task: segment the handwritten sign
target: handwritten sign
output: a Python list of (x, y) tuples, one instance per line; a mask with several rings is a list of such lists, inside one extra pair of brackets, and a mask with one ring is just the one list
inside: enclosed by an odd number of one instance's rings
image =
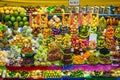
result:
[(80, 4), (80, 0), (69, 0), (69, 6), (79, 6)]

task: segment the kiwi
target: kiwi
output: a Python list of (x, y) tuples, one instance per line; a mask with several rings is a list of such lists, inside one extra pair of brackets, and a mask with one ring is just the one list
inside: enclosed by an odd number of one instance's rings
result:
[(4, 44), (2, 43), (0, 43), (0, 48), (4, 48)]

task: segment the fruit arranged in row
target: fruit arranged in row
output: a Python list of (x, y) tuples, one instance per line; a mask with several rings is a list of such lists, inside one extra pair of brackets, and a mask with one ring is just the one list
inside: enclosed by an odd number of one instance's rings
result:
[(35, 71), (31, 71), (31, 76), (33, 79), (37, 79), (44, 78), (43, 75), (43, 71), (39, 70), (33, 70)]
[(1, 7), (0, 9), (0, 13), (5, 14), (13, 14), (15, 10), (16, 11), (21, 12), (25, 12), (25, 9), (21, 7)]
[(31, 45), (32, 43), (32, 39), (31, 38), (27, 38), (23, 37), (20, 33), (19, 35), (17, 35), (14, 37), (15, 38), (10, 41), (10, 44), (15, 45), (19, 44), (23, 45), (28, 44), (26, 45)]
[(44, 71), (44, 72), (43, 74), (45, 78), (61, 78), (62, 77), (61, 72), (60, 70), (54, 71), (50, 70), (48, 71)]
[(103, 75), (103, 71), (93, 71), (92, 74), (93, 76), (98, 77)]
[(84, 76), (84, 71), (80, 70), (76, 70), (78, 71), (73, 71), (70, 73), (70, 77), (75, 78), (85, 77)]
[(29, 25), (28, 18), (24, 12), (19, 13), (18, 11), (13, 11), (15, 12), (11, 15), (7, 14), (8, 15), (3, 15), (3, 18), (4, 22), (6, 25), (11, 27), (14, 26), (14, 30), (15, 29), (19, 27), (28, 26)]
[(10, 46), (8, 39), (11, 35), (11, 34), (7, 32), (8, 30), (9, 29), (5, 26), (3, 26), (1, 27), (4, 29), (0, 30), (1, 34), (0, 39), (0, 48), (9, 48)]
[(118, 68), (119, 69), (111, 70), (111, 76), (114, 77), (120, 77), (120, 69)]

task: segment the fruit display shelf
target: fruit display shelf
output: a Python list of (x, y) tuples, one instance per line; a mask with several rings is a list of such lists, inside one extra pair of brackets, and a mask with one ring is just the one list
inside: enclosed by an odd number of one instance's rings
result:
[[(41, 79), (43, 78), (37, 79), (27, 78), (23, 80), (105, 80), (103, 79), (108, 80), (120, 80), (120, 78), (110, 78), (112, 77), (107, 78), (103, 77), (103, 78), (98, 77), (96, 78), (51, 78)], [(12, 79), (8, 78), (3, 78), (5, 79), (0, 78), (0, 80), (22, 80), (24, 79), (16, 78), (10, 78)]]
[(54, 65), (50, 66), (39, 66), (27, 67), (13, 66), (6, 66), (7, 69), (11, 71), (25, 71), (38, 70), (75, 70), (75, 71), (79, 69), (83, 70), (84, 71), (95, 71), (93, 70), (100, 71), (110, 71), (108, 70), (119, 68), (120, 66), (114, 66), (111, 64), (107, 64), (103, 65), (101, 64), (93, 65), (85, 64), (82, 64), (78, 65), (71, 65), (66, 67), (66, 66), (61, 67), (63, 66), (52, 66)]
[(14, 66), (6, 66), (7, 69), (11, 71), (26, 71), (39, 70), (61, 70), (61, 67), (55, 66), (48, 66), (50, 67), (46, 66), (39, 66), (27, 67)]
[(99, 14), (99, 16), (109, 16), (116, 17), (116, 16), (120, 17), (120, 14)]

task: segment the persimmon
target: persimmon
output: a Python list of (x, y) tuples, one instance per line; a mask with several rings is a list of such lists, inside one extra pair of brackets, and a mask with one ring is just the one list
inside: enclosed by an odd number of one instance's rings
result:
[(90, 55), (89, 51), (86, 51), (84, 55), (83, 53), (83, 56), (84, 58), (88, 58)]

